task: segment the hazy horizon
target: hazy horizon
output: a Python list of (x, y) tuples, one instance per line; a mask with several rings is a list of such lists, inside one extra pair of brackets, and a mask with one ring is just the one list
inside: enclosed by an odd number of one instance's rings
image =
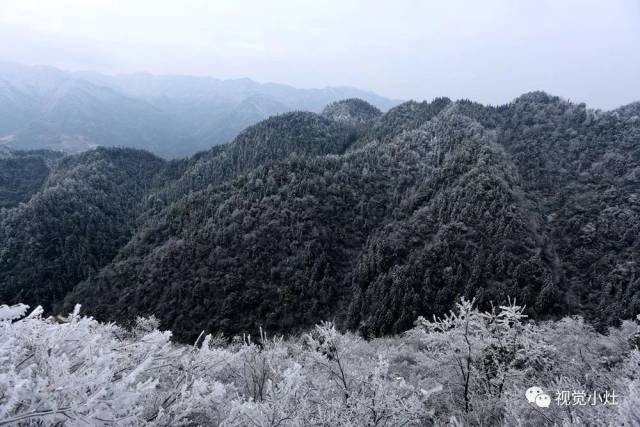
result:
[[(0, 65), (4, 64), (10, 66), (40, 68), (47, 68), (75, 75), (81, 79), (88, 73), (96, 73), (104, 76), (117, 77), (123, 77), (140, 75), (144, 75), (156, 77), (181, 77), (211, 79), (221, 81), (234, 81), (249, 80), (259, 84), (270, 84), (288, 86), (298, 89), (310, 89), (308, 90), (321, 89), (338, 88), (342, 87), (362, 90), (363, 91), (368, 91), (377, 95), (384, 96), (368, 88), (351, 85), (342, 85), (338, 84), (334, 85), (299, 87), (286, 82), (272, 81), (262, 81), (246, 76), (222, 78), (212, 75), (208, 75), (169, 73), (156, 73), (145, 70), (126, 72), (106, 72), (88, 68), (84, 69), (68, 69), (50, 64), (40, 63), (26, 63), (8, 60), (0, 57)], [(405, 101), (389, 97), (387, 98), (398, 101)]]
[(47, 65), (70, 71), (95, 71), (108, 74), (150, 73), (157, 75), (187, 75), (229, 79), (249, 78), (258, 82), (285, 84), (300, 88), (355, 87), (395, 99), (467, 98), (487, 104), (503, 104), (528, 91), (540, 90), (597, 108), (610, 109), (640, 99), (640, 59), (636, 54), (640, 49), (640, 3), (630, 0), (604, 2), (571, 0), (563, 2), (494, 0), (480, 4), (458, 1), (444, 3), (406, 0), (393, 3), (353, 1), (333, 1), (303, 5), (289, 0), (268, 3), (245, 1), (211, 3), (197, 0), (181, 2), (152, 1), (58, 0), (43, 3), (33, 0), (3, 0), (0, 4), (0, 59), (28, 65)]

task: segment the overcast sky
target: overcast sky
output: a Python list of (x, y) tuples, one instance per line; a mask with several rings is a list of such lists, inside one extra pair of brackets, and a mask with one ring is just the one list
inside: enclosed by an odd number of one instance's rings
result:
[(150, 72), (158, 74), (187, 74), (229, 78), (247, 77), (263, 82), (270, 81), (304, 87), (347, 85), (372, 90), (382, 95), (403, 99), (428, 99), (442, 95), (495, 104), (506, 102), (527, 91), (539, 89), (599, 108), (610, 108), (640, 99), (640, 0), (553, 0), (417, 1), (410, 0), (368, 1), (346, 0), (315, 1), (183, 0), (0, 0), (0, 59), (29, 64), (45, 64), (71, 70), (94, 70), (110, 73)]

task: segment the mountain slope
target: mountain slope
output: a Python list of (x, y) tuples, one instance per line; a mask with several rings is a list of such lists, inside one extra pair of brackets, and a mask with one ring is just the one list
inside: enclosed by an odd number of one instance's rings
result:
[[(528, 316), (541, 318), (569, 313), (583, 313), (600, 327), (640, 313), (640, 279), (637, 272), (640, 250), (640, 128), (632, 107), (612, 112), (594, 111), (536, 91), (497, 108), (443, 98), (430, 102), (402, 104), (383, 114), (362, 101), (348, 100), (331, 105), (321, 114), (300, 112), (277, 115), (245, 130), (234, 141), (176, 162), (140, 161), (135, 172), (146, 177), (125, 195), (113, 187), (103, 204), (126, 205), (103, 255), (80, 273), (54, 269), (52, 274), (36, 278), (27, 266), (55, 264), (36, 251), (34, 255), (17, 244), (40, 232), (24, 226), (28, 218), (47, 226), (51, 233), (32, 247), (78, 235), (62, 227), (55, 228), (42, 219), (43, 213), (25, 208), (2, 211), (3, 240), (15, 235), (2, 255), (8, 279), (0, 280), (3, 297), (15, 301), (27, 295), (12, 284), (51, 283), (63, 276), (64, 290), (51, 295), (32, 285), (33, 296), (72, 305), (78, 302), (99, 319), (130, 321), (134, 316), (154, 314), (181, 340), (194, 340), (203, 329), (231, 334), (254, 331), (260, 326), (271, 332), (292, 332), (329, 318), (368, 337), (410, 329), (417, 315), (445, 314), (459, 297), (474, 298), (483, 310), (504, 303), (509, 296), (526, 306)], [(127, 178), (115, 170), (98, 181), (105, 185), (116, 178), (127, 188)], [(75, 200), (75, 190), (91, 202), (92, 188), (66, 191), (64, 198)], [(26, 207), (43, 197), (48, 190), (38, 193)], [(90, 158), (80, 157), (67, 161), (83, 164)], [(89, 229), (85, 234), (90, 241), (96, 233)], [(61, 259), (63, 248), (51, 259)]]
[[(465, 118), (451, 115), (418, 130), (413, 138), (405, 136), (392, 144), (382, 143), (340, 156), (291, 157), (259, 168), (227, 183), (189, 194), (165, 209), (160, 223), (146, 222), (142, 236), (133, 240), (117, 261), (77, 288), (68, 301), (92, 299), (91, 313), (111, 318), (129, 319), (134, 313), (164, 313), (163, 320), (178, 336), (188, 339), (202, 327), (234, 333), (254, 328), (258, 324), (272, 331), (288, 331), (311, 325), (319, 319), (346, 313), (347, 305), (352, 306), (345, 320), (353, 327), (360, 327), (369, 335), (407, 329), (415, 317), (393, 312), (403, 308), (414, 313), (439, 313), (449, 308), (459, 294), (475, 296), (478, 290), (486, 292), (481, 304), (508, 294), (535, 305), (551, 269), (536, 255), (542, 251), (542, 242), (516, 195), (512, 194), (513, 178), (502, 176), (500, 154), (490, 149), (480, 126)], [(519, 272), (514, 276), (505, 270), (493, 271), (503, 258), (484, 264), (486, 282), (466, 284), (483, 255), (494, 252), (510, 239), (504, 256)], [(416, 288), (415, 301), (400, 303), (410, 295), (402, 285)], [(476, 212), (493, 214), (465, 224), (464, 220)], [(446, 137), (449, 145), (432, 146), (423, 142)], [(548, 313), (553, 307), (540, 303), (531, 312)], [(390, 310), (390, 318), (379, 319), (381, 309)], [(497, 218), (506, 224), (503, 228), (491, 226)], [(404, 257), (416, 257), (402, 266)], [(367, 266), (374, 266), (374, 271), (362, 271)], [(495, 235), (490, 241), (486, 234), (490, 231)], [(474, 196), (474, 204), (466, 204)]]
[(62, 153), (44, 150), (34, 151), (23, 151), (15, 152), (7, 150), (4, 154), (0, 153), (0, 209), (14, 207), (21, 203), (27, 202), (31, 196), (40, 190), (50, 172), (51, 166), (64, 155)]
[(584, 104), (576, 105), (542, 93), (534, 93), (519, 97), (507, 111), (499, 140), (514, 161), (524, 179), (523, 188), (537, 202), (537, 208), (545, 220), (542, 225), (554, 243), (556, 262), (555, 273), (570, 291), (573, 298), (568, 301), (571, 311), (586, 311), (589, 317), (598, 319), (602, 326), (618, 320), (620, 316), (631, 317), (640, 311), (640, 278), (637, 271), (640, 254), (640, 122), (632, 117), (620, 116), (618, 112), (606, 113), (587, 109)]
[(148, 153), (127, 149), (98, 149), (83, 154), (62, 159), (49, 175), (43, 188), (26, 203), (15, 208), (0, 211), (0, 300), (8, 302), (23, 301), (28, 304), (40, 304), (49, 309), (58, 302), (79, 282), (94, 273), (111, 260), (117, 251), (131, 236), (140, 204), (140, 197), (148, 188), (152, 177), (162, 165), (162, 161)]
[(87, 81), (72, 78), (68, 73), (46, 67), (29, 67), (0, 63), (0, 108), (8, 110), (9, 114), (0, 115), (0, 140), (14, 149), (38, 149), (43, 148), (73, 153), (83, 151), (95, 146), (114, 145), (143, 148), (168, 155), (176, 152), (176, 147), (180, 142), (178, 126), (170, 116), (145, 102), (125, 96), (107, 87), (95, 85)]

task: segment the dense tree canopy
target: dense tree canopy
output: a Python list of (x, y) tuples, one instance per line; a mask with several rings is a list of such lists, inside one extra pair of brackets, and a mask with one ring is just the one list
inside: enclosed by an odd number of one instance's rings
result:
[(50, 171), (50, 166), (63, 156), (61, 153), (45, 150), (25, 151), (10, 151), (2, 152), (0, 146), (0, 208), (9, 208), (14, 207), (21, 203), (27, 202), (31, 196), (41, 189)]
[(161, 160), (145, 152), (128, 149), (97, 149), (78, 156), (67, 157), (61, 160), (49, 176), (43, 189), (34, 195), (29, 201), (13, 209), (0, 211), (0, 300), (5, 301), (21, 300), (31, 304), (38, 302), (48, 309), (58, 302), (79, 282), (97, 271), (112, 259), (115, 254), (128, 240), (134, 228), (142, 195), (149, 190), (149, 180), (161, 165)]
[(416, 317), (445, 314), (459, 297), (474, 298), (482, 310), (505, 301), (507, 296), (516, 297), (530, 316), (545, 317), (579, 312), (603, 327), (640, 312), (640, 279), (638, 275), (640, 223), (640, 122), (635, 104), (610, 112), (595, 111), (536, 91), (498, 108), (442, 98), (430, 102), (401, 104), (383, 115), (359, 99), (330, 105), (322, 115), (301, 112), (278, 115), (245, 130), (233, 142), (181, 161), (165, 162), (134, 150), (100, 150), (62, 160), (30, 203), (1, 213), (0, 292), (4, 301), (50, 304), (82, 302), (87, 311), (101, 319), (128, 320), (139, 314), (154, 314), (181, 339), (192, 340), (204, 329), (238, 333), (264, 327), (271, 331), (290, 332), (329, 318), (368, 337), (409, 329)]

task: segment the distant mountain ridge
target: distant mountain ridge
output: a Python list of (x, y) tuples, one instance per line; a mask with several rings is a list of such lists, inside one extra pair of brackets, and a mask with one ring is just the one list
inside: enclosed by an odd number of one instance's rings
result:
[(0, 143), (15, 149), (51, 149), (74, 153), (98, 146), (124, 146), (148, 150), (166, 158), (185, 157), (233, 139), (241, 130), (270, 116), (286, 112), (299, 110), (319, 112), (325, 105), (343, 98), (360, 97), (385, 111), (399, 102), (369, 92), (347, 87), (331, 87), (323, 89), (297, 89), (289, 86), (271, 83), (261, 84), (249, 79), (221, 80), (205, 77), (152, 75), (145, 73), (112, 76), (91, 72), (67, 72), (44, 66), (26, 66), (0, 62)]

